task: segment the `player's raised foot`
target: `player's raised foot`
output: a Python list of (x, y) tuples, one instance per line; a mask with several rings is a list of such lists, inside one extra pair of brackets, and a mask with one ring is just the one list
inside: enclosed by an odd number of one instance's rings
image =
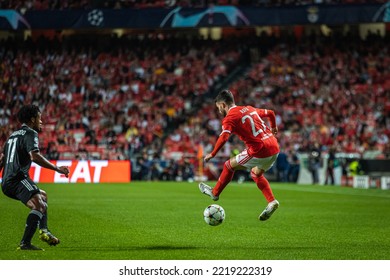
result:
[(19, 250), (31, 250), (40, 251), (44, 251), (44, 249), (37, 247), (31, 244), (23, 244), (23, 243), (16, 249)]
[(211, 197), (212, 200), (217, 201), (219, 198), (219, 196), (214, 196), (212, 192), (212, 188), (204, 183), (202, 182), (200, 183), (199, 184), (199, 188), (202, 193)]
[(273, 202), (268, 203), (268, 204), (264, 211), (260, 214), (259, 219), (260, 221), (264, 221), (269, 219), (272, 215), (278, 208), (279, 206), (279, 202), (276, 200), (271, 201)]
[(51, 246), (55, 246), (60, 243), (60, 240), (56, 237), (47, 229), (43, 229), (39, 230), (39, 236), (40, 240), (41, 240), (47, 243)]

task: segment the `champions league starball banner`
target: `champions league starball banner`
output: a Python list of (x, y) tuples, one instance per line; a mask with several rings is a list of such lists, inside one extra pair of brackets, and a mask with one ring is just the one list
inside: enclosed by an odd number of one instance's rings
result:
[(383, 4), (343, 5), (309, 5), (265, 8), (261, 7), (217, 6), (211, 6), (204, 8), (184, 8), (180, 7), (168, 8), (122, 9), (62, 10), (55, 10), (27, 11), (24, 15), (14, 10), (0, 10), (0, 29), (7, 30), (42, 29), (74, 29), (97, 28), (179, 28), (206, 27), (226, 27), (233, 26), (240, 27), (251, 26), (284, 25), (331, 24), (348, 24), (361, 23), (390, 22), (390, 2)]

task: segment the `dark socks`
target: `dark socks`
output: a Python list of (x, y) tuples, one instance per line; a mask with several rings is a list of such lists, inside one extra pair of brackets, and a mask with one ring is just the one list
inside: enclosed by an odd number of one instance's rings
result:
[(39, 229), (47, 229), (47, 213), (45, 214), (43, 214), (42, 218), (39, 224)]
[(43, 214), (42, 218), (39, 224), (39, 229), (47, 229), (47, 221), (48, 219), (47, 214), (48, 216), (47, 209), (47, 204), (45, 201), (46, 207), (46, 212), (44, 213)]
[(36, 210), (32, 210), (28, 216), (27, 218), (26, 225), (23, 237), (21, 241), (21, 243), (26, 245), (31, 244), (31, 240), (36, 231), (37, 227), (43, 216), (44, 215), (40, 212)]

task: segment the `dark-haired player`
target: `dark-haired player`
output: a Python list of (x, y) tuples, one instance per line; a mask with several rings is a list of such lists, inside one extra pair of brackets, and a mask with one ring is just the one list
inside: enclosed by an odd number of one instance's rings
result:
[(30, 179), (28, 174), (32, 161), (45, 168), (51, 169), (68, 177), (69, 171), (68, 167), (62, 166), (58, 167), (49, 162), (46, 158), (41, 155), (39, 149), (39, 144), (38, 133), (41, 129), (42, 122), (41, 119), (41, 113), (38, 107), (34, 105), (27, 105), (22, 107), (18, 113), (18, 121), (22, 124), (19, 130), (13, 132), (6, 141), (3, 153), (0, 154), (0, 172), (4, 167), (2, 182), (2, 190), (5, 195), (9, 197), (20, 201), (26, 205), (31, 210), (27, 218), (25, 230), (18, 250), (43, 250), (31, 244), (31, 240), (39, 224), (40, 239), (50, 245), (56, 245), (61, 241), (48, 230), (47, 223), (47, 195), (45, 191), (39, 189), (35, 183)]
[[(222, 127), (222, 131), (212, 152), (206, 155), (204, 159), (207, 162), (212, 159), (227, 141), (232, 133), (238, 135), (241, 140), (246, 144), (247, 148), (236, 156), (225, 162), (223, 170), (214, 189), (204, 183), (199, 184), (200, 191), (209, 196), (215, 201), (219, 199), (219, 196), (228, 183), (232, 180), (235, 170), (244, 168), (251, 169), (251, 176), (267, 200), (268, 204), (264, 211), (260, 214), (259, 219), (262, 221), (269, 219), (274, 212), (279, 207), (279, 203), (275, 198), (271, 189), (268, 181), (263, 175), (264, 172), (271, 168), (278, 156), (280, 150), (277, 140), (274, 136), (278, 131), (275, 120), (275, 113), (271, 110), (255, 108), (251, 106), (236, 106), (233, 95), (229, 90), (223, 90), (218, 95), (215, 100), (216, 107), (223, 116)], [(264, 117), (270, 118), (271, 130), (263, 121)]]

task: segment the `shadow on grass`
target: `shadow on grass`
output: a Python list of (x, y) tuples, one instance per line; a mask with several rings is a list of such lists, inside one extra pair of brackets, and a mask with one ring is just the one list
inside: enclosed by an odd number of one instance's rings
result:
[[(219, 251), (235, 249), (242, 250), (258, 250), (262, 251), (275, 250), (283, 250), (287, 251), (294, 250), (322, 250), (326, 248), (325, 246), (264, 246), (258, 247), (254, 246), (244, 246), (214, 247), (216, 248), (208, 247), (207, 248), (200, 246), (185, 246), (163, 245), (138, 245), (140, 246), (132, 245), (127, 246), (125, 245), (123, 246), (61, 246), (61, 251), (126, 251), (163, 251), (186, 250), (196, 250), (213, 249)], [(12, 249), (0, 249), (0, 252), (4, 252), (17, 251), (16, 247)], [(51, 248), (48, 247), (44, 250), (50, 251)], [(22, 251), (25, 252), (35, 252), (33, 251)]]
[[(127, 251), (164, 251), (187, 250), (196, 250), (213, 249), (209, 247), (207, 248), (200, 246), (185, 246), (163, 245), (154, 245), (136, 246), (122, 246), (118, 247), (110, 246), (95, 247), (93, 246), (71, 247), (63, 247), (62, 250), (65, 251)], [(293, 251), (298, 250), (302, 251), (311, 250), (317, 250), (315, 251), (327, 249), (323, 246), (267, 246), (259, 248), (260, 247), (242, 247), (230, 246), (228, 247), (218, 247), (213, 250), (221, 251), (235, 249), (252, 251), (253, 250), (267, 251), (272, 250)]]
[(297, 246), (291, 245), (293, 246), (265, 246), (260, 249), (269, 250), (323, 250), (329, 247), (323, 246)]
[(86, 247), (87, 246), (79, 247), (65, 247), (61, 249), (64, 251), (92, 251), (90, 250), (97, 251), (150, 251), (159, 251), (180, 250), (191, 250), (202, 249), (201, 247), (189, 246), (182, 246), (160, 245), (152, 245), (150, 246), (131, 246), (109, 247), (94, 247), (90, 246)]

